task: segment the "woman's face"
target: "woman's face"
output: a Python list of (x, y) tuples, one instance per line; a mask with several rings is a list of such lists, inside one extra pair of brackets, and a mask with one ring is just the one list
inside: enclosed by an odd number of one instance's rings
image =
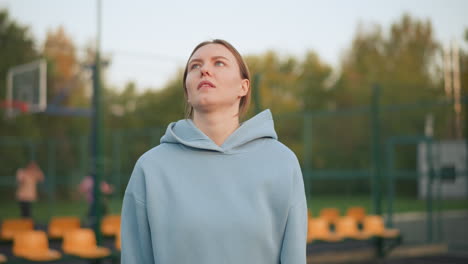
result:
[(242, 79), (237, 61), (233, 54), (225, 47), (219, 44), (207, 44), (196, 51), (190, 59), (187, 68), (188, 71), (185, 85), (186, 84), (188, 103), (193, 107), (195, 111), (208, 112), (226, 108), (236, 108), (238, 111), (240, 99), (247, 94), (249, 87), (249, 79)]

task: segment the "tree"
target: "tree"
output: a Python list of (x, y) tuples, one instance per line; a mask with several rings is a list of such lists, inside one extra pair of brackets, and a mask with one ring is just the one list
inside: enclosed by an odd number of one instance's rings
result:
[(308, 111), (326, 110), (331, 102), (331, 93), (329, 89), (326, 85), (326, 80), (330, 77), (332, 70), (330, 66), (321, 61), (318, 55), (314, 52), (309, 51), (306, 55), (304, 60), (301, 65), (301, 71), (298, 77), (298, 84), (299, 90), (296, 96), (302, 99), (302, 109)]
[[(8, 70), (12, 67), (31, 62), (38, 58), (38, 53), (35, 48), (35, 41), (31, 36), (28, 27), (19, 24), (11, 19), (6, 10), (0, 10), (0, 100), (6, 100), (6, 79)], [(40, 134), (34, 121), (29, 116), (19, 116), (14, 120), (6, 120), (4, 117), (4, 109), (0, 109), (0, 137), (6, 137), (26, 135), (36, 135)], [(0, 147), (0, 155), (2, 158), (2, 164), (7, 164), (10, 166), (0, 166), (0, 176), (14, 175), (14, 170), (25, 164), (27, 158), (23, 149), (3, 144)], [(2, 139), (2, 143), (8, 139)]]
[(434, 38), (431, 22), (427, 21), (420, 21), (412, 18), (406, 14), (396, 23), (392, 25), (389, 34), (382, 32), (381, 26), (373, 25), (368, 31), (361, 25), (358, 30), (351, 47), (341, 64), (342, 76), (339, 88), (347, 98), (341, 98), (339, 104), (345, 106), (367, 104), (370, 96), (370, 88), (374, 83), (378, 83), (387, 88), (382, 102), (387, 104), (404, 101), (412, 101), (425, 98), (433, 98), (435, 87), (440, 87), (441, 72), (435, 72), (438, 76), (434, 75), (435, 60), (441, 47)]
[[(383, 31), (381, 26), (377, 25), (367, 26), (360, 25), (348, 51), (341, 61), (341, 76), (334, 87), (334, 98), (339, 109), (344, 109), (370, 105), (372, 86), (378, 83), (382, 88), (382, 94), (380, 102), (383, 106), (393, 104), (406, 104), (443, 98), (442, 79), (442, 73), (437, 60), (440, 53), (440, 45), (435, 39), (430, 21), (419, 20), (405, 14), (395, 23), (391, 25), (389, 32)], [(370, 141), (370, 123), (369, 114), (359, 114), (349, 115), (345, 118), (336, 118), (336, 123), (329, 123), (326, 127), (322, 126), (327, 131), (346, 131), (346, 137), (333, 136), (324, 141), (335, 142), (335, 146), (343, 148), (339, 153), (330, 151), (329, 166), (369, 168), (371, 148)], [(381, 117), (383, 139), (395, 135), (420, 135), (424, 133), (424, 121), (428, 110), (417, 107), (400, 112), (382, 112)], [(415, 153), (406, 153), (399, 156), (401, 162), (415, 169)], [(328, 135), (322, 134), (322, 143)]]
[(319, 56), (314, 51), (308, 51), (305, 55), (303, 59), (298, 59), (292, 56), (285, 56), (281, 57), (273, 51), (269, 51), (261, 55), (253, 56), (248, 56), (246, 60), (250, 68), (252, 75), (261, 74), (261, 81), (259, 89), (260, 99), (263, 108), (269, 108), (276, 113), (284, 113), (301, 111), (318, 110), (323, 109), (326, 105), (328, 93), (324, 83), (331, 73), (331, 67), (320, 60)]
[[(251, 76), (253, 77), (259, 73), (261, 80), (258, 89), (259, 102), (262, 108), (269, 108), (274, 112), (289, 112), (298, 110), (300, 104), (294, 99), (294, 84), (297, 78), (295, 71), (298, 66), (296, 60), (292, 57), (279, 58), (281, 57), (273, 51), (269, 51), (261, 55), (255, 56), (247, 56), (246, 61), (250, 68)], [(253, 107), (251, 107), (249, 115), (253, 115)]]
[[(275, 128), (282, 141), (297, 153), (301, 158), (305, 148), (303, 140), (304, 123), (303, 114), (304, 111), (316, 111), (323, 110), (327, 108), (331, 99), (331, 94), (329, 89), (327, 89), (326, 82), (331, 73), (331, 67), (320, 60), (319, 56), (314, 51), (309, 51), (301, 58), (297, 58), (289, 55), (281, 56), (272, 50), (263, 54), (254, 56), (248, 56), (246, 60), (250, 68), (252, 75), (261, 74), (261, 79), (259, 91), (261, 106), (272, 110), (276, 117)], [(253, 114), (252, 107), (250, 114)]]
[(10, 19), (6, 10), (0, 10), (0, 58), (1, 56), (0, 65), (0, 94), (1, 100), (6, 100), (6, 78), (8, 70), (12, 67), (31, 62), (32, 61), (38, 58), (38, 54), (34, 46), (34, 41), (29, 32), (29, 29), (25, 26), (20, 25)]
[(33, 39), (30, 35), (28, 27), (17, 24), (15, 21), (10, 20), (7, 10), (0, 10), (0, 57), (2, 58), (0, 61), (0, 87), (3, 89), (0, 89), (1, 97), (5, 99), (5, 90), (6, 76), (9, 68), (22, 64), (30, 62), (38, 58), (38, 54), (34, 46), (35, 43)]
[[(460, 55), (460, 77), (462, 93), (462, 97), (464, 100), (463, 106), (464, 110), (463, 115), (464, 121), (464, 125), (462, 125), (464, 132), (465, 140), (468, 140), (468, 50), (461, 50)], [(465, 43), (467, 47), (468, 45), (468, 28), (466, 28), (464, 33)]]
[(49, 62), (49, 73), (48, 90), (50, 98), (54, 98), (62, 93), (67, 93), (64, 102), (60, 102), (62, 106), (89, 106), (89, 102), (90, 98), (86, 95), (90, 93), (85, 90), (90, 86), (85, 84), (91, 80), (85, 80), (84, 73), (83, 75), (84, 68), (79, 62), (75, 45), (64, 29), (64, 28), (60, 26), (54, 31), (48, 31), (46, 40), (45, 40), (43, 53)]

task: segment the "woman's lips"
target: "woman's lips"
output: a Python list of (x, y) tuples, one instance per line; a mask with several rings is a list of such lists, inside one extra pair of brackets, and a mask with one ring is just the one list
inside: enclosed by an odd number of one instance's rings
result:
[(199, 89), (203, 87), (214, 88), (215, 88), (215, 85), (212, 83), (208, 81), (203, 81), (199, 83), (197, 89)]

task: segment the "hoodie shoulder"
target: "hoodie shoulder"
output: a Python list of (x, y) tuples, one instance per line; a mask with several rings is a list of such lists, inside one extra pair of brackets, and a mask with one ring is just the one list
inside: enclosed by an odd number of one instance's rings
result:
[(267, 153), (272, 153), (269, 155), (274, 155), (279, 159), (283, 161), (293, 165), (299, 167), (299, 162), (297, 157), (295, 153), (288, 147), (281, 142), (275, 139), (269, 139), (264, 145), (264, 151)]
[(175, 150), (176, 148), (180, 148), (181, 147), (175, 144), (161, 144), (156, 146), (147, 151), (141, 155), (138, 161), (139, 162), (143, 164), (147, 163), (148, 162), (154, 163), (155, 160), (159, 160), (162, 158), (166, 159), (168, 154), (169, 154)]

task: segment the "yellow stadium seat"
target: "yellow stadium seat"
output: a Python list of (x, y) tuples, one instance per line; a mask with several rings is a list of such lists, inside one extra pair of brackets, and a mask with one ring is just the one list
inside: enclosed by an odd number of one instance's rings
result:
[(347, 209), (346, 214), (346, 216), (350, 217), (354, 219), (359, 223), (362, 223), (366, 215), (366, 211), (364, 207), (358, 206), (354, 206), (356, 207), (351, 207)]
[(361, 232), (358, 228), (358, 224), (353, 218), (346, 216), (341, 218), (337, 221), (336, 228), (336, 230), (337, 234), (345, 238), (348, 238), (362, 240), (367, 239), (371, 237), (368, 233), (364, 232)]
[(18, 219), (7, 219), (3, 220), (0, 232), (0, 238), (3, 240), (13, 240), (13, 239), (15, 235), (24, 231), (30, 231), (34, 229), (34, 222), (32, 219), (26, 218), (20, 218)]
[(82, 258), (92, 259), (103, 258), (109, 256), (111, 252), (108, 248), (97, 246), (96, 241), (95, 233), (92, 229), (84, 228), (79, 228), (81, 229), (76, 229), (66, 232), (63, 238), (63, 242), (62, 247), (64, 253)]
[(103, 235), (108, 236), (115, 236), (120, 229), (121, 217), (120, 215), (108, 215), (104, 217), (103, 218), (101, 222), (101, 231)]
[(326, 220), (329, 224), (336, 224), (336, 222), (340, 217), (340, 213), (338, 209), (336, 208), (324, 208), (320, 210), (319, 217)]
[(57, 251), (49, 248), (48, 240), (45, 232), (36, 230), (37, 231), (25, 231), (15, 235), (13, 242), (13, 253), (15, 256), (23, 258), (34, 261), (52, 261), (61, 258), (61, 254)]
[(340, 236), (335, 233), (330, 231), (328, 221), (324, 219), (320, 218), (316, 218), (314, 219), (309, 219), (308, 226), (307, 242), (319, 241), (336, 242), (340, 241), (342, 240), (341, 236)]
[(397, 229), (389, 229), (385, 228), (384, 221), (382, 217), (378, 215), (369, 215), (364, 218), (364, 222), (363, 226), (364, 228), (364, 232), (365, 232), (371, 235), (380, 237), (385, 238), (395, 238), (399, 236), (400, 236), (400, 231)]
[(80, 228), (80, 219), (77, 217), (73, 217), (69, 216), (71, 217), (53, 217), (50, 222), (48, 226), (48, 231), (49, 237), (54, 238), (62, 238), (66, 232), (75, 229)]

